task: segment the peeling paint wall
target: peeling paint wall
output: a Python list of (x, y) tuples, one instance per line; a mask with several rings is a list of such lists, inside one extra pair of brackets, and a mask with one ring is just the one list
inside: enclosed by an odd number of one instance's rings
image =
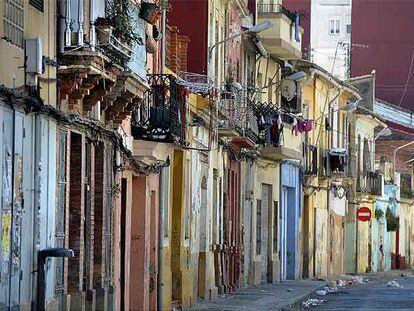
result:
[[(55, 247), (56, 148), (56, 123), (44, 116), (26, 114), (21, 111), (0, 106), (0, 123), (3, 129), (3, 133), (0, 137), (0, 173), (2, 177), (0, 181), (0, 193), (2, 198), (1, 211), (2, 243), (0, 261), (1, 265), (0, 300), (4, 306), (19, 306), (29, 308), (36, 291), (33, 282), (33, 272), (36, 268), (36, 250)], [(46, 298), (49, 304), (54, 302), (54, 260), (50, 259), (46, 263)]]

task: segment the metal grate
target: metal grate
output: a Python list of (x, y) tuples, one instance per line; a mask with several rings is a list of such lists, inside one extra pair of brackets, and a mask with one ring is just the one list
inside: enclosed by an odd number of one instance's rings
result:
[(4, 28), (4, 35), (11, 43), (16, 45), (21, 48), (23, 48), (24, 28), (24, 5), (23, 0), (4, 0), (4, 18), (3, 22)]
[(44, 12), (44, 0), (29, 0), (29, 4), (36, 8), (37, 9), (42, 12)]

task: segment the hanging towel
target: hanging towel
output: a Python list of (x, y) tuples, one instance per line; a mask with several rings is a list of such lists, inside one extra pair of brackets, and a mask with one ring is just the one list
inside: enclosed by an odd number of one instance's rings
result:
[(298, 120), (296, 126), (294, 127), (295, 133), (295, 135), (298, 135), (298, 133), (308, 132), (312, 130), (313, 128), (313, 124), (312, 120)]

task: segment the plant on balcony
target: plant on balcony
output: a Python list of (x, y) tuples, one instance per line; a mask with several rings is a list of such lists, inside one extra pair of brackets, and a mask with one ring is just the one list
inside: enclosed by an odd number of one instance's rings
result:
[(387, 227), (387, 231), (396, 231), (399, 227), (399, 218), (395, 216), (389, 207), (388, 206), (386, 213)]
[(158, 21), (161, 15), (161, 12), (160, 7), (158, 4), (150, 2), (142, 2), (141, 5), (139, 16), (140, 18), (153, 25), (155, 25)]
[(384, 211), (382, 209), (378, 208), (376, 208), (375, 211), (375, 217), (377, 220), (378, 221), (382, 219), (384, 215)]
[(95, 24), (96, 26), (107, 27), (113, 27), (113, 35), (125, 44), (130, 45), (134, 44), (134, 43), (142, 45), (143, 42), (141, 37), (137, 31), (138, 29), (135, 24), (133, 16), (133, 12), (136, 8), (136, 5), (131, 4), (130, 0), (108, 0), (106, 3), (105, 13), (105, 17), (100, 17), (96, 19)]

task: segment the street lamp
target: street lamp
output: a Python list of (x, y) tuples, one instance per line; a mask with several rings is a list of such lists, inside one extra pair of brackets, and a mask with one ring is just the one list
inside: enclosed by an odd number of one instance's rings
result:
[(380, 137), (388, 136), (392, 135), (392, 130), (391, 132), (390, 128), (386, 127), (384, 128), (379, 132), (378, 133), (374, 138), (374, 142)]
[(219, 45), (223, 43), (245, 34), (255, 35), (273, 26), (272, 22), (268, 20), (251, 27), (244, 30), (237, 34), (233, 35), (218, 42), (212, 45), (209, 49), (209, 53), (208, 58), (210, 64), (211, 62), (213, 49)]
[(413, 144), (414, 144), (414, 141), (412, 141), (410, 142), (405, 144), (398, 147), (394, 150), (393, 157), (393, 169), (395, 175), (396, 156), (398, 151), (407, 147)]
[[(346, 106), (338, 108), (320, 116), (320, 117), (315, 120), (315, 123), (320, 120), (320, 119), (329, 115), (332, 113), (339, 111), (343, 111), (351, 113), (357, 109), (358, 107), (359, 101), (354, 101), (356, 102), (351, 102), (346, 105)], [(334, 101), (337, 97), (335, 97), (329, 104)]]

